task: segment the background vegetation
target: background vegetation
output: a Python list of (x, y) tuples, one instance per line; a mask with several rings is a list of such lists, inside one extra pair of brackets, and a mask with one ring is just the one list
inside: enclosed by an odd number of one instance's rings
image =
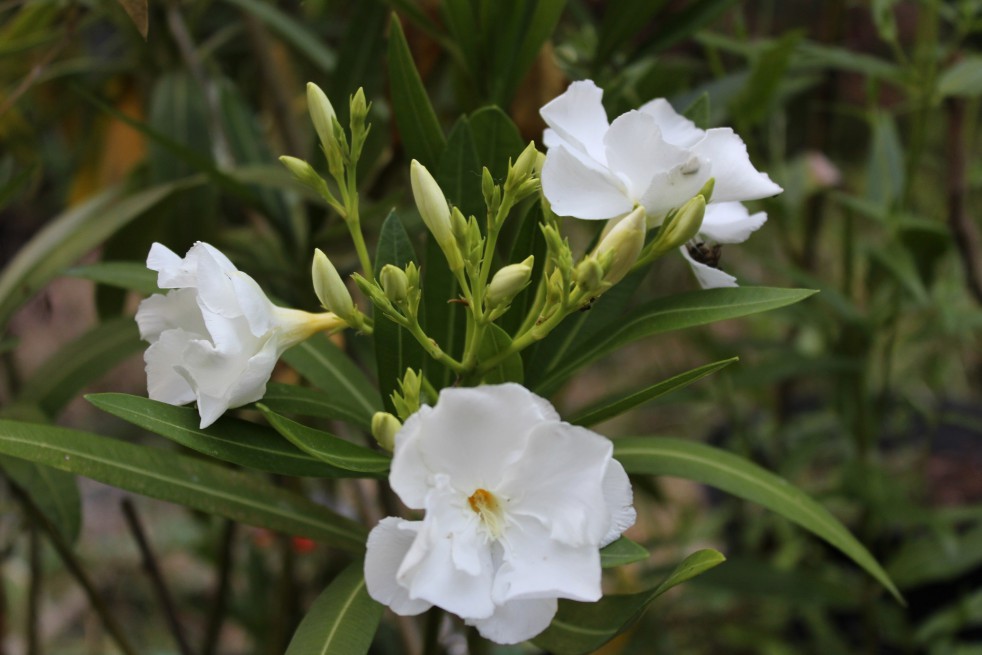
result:
[[(753, 162), (785, 188), (783, 195), (758, 203), (770, 220), (748, 243), (724, 250), (723, 265), (746, 285), (814, 287), (822, 293), (789, 309), (648, 341), (600, 362), (555, 395), (564, 416), (642, 380), (652, 383), (698, 365), (740, 355), (739, 364), (599, 428), (607, 434), (655, 433), (704, 440), (742, 454), (809, 491), (846, 523), (885, 566), (909, 603), (902, 608), (850, 562), (782, 519), (745, 503), (663, 477), (639, 485), (642, 520), (631, 535), (655, 554), (610, 583), (624, 589), (647, 586), (684, 553), (705, 544), (726, 552), (728, 562), (650, 608), (627, 639), (608, 645), (608, 653), (982, 653), (982, 423), (979, 344), (982, 292), (978, 205), (982, 191), (980, 100), (982, 93), (982, 3), (972, 0), (777, 2), (629, 0), (387, 2), (220, 0), (197, 2), (8, 1), (0, 3), (0, 339), (3, 417), (84, 427), (138, 442), (162, 441), (95, 410), (79, 397), (83, 391), (141, 391), (141, 344), (131, 318), (136, 296), (155, 287), (141, 263), (154, 240), (183, 253), (196, 239), (215, 243), (287, 305), (314, 308), (308, 274), (313, 247), (324, 248), (340, 268), (357, 266), (341, 221), (275, 162), (284, 153), (322, 165), (303, 97), (308, 79), (325, 89), (345, 124), (348, 96), (361, 86), (372, 103), (372, 130), (361, 165), (362, 222), (370, 236), (395, 205), (421, 243), (422, 227), (405, 192), (410, 154), (436, 170), (442, 164), (426, 144), (469, 131), (479, 147), (490, 130), (506, 130), (495, 153), (498, 170), (543, 128), (536, 110), (577, 78), (595, 79), (612, 116), (663, 95), (703, 126), (732, 125), (747, 141)], [(341, 566), (334, 551), (306, 540), (264, 532), (171, 505), (134, 497), (58, 471), (4, 456), (0, 553), (0, 652), (103, 653), (116, 647), (105, 631), (120, 630), (144, 652), (282, 653), (304, 611)], [(641, 281), (641, 300), (696, 286), (681, 259), (665, 258)], [(172, 602), (171, 610), (140, 564), (136, 524), (143, 524)], [(437, 113), (433, 117), (392, 110), (407, 105), (414, 62)], [(396, 652), (398, 634), (383, 631), (372, 652)], [(279, 381), (297, 380), (284, 365)]]

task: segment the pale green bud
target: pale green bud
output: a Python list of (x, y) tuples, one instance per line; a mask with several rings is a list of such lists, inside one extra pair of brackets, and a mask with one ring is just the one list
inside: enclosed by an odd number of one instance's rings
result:
[(684, 244), (697, 235), (702, 224), (705, 212), (706, 200), (702, 195), (696, 195), (684, 204), (662, 228), (658, 235), (657, 240), (654, 246), (659, 252), (666, 252)]
[(535, 147), (534, 142), (530, 142), (513, 164), (509, 168), (505, 184), (505, 187), (509, 189), (515, 188), (525, 182), (533, 172), (538, 152)]
[(294, 157), (286, 156), (282, 156), (278, 159), (291, 173), (297, 180), (309, 188), (323, 197), (327, 198), (330, 194), (326, 184), (322, 177), (318, 174), (308, 162)]
[(577, 265), (574, 271), (574, 281), (579, 288), (585, 293), (591, 296), (594, 295), (602, 290), (604, 274), (603, 268), (599, 261), (593, 256), (587, 256)]
[(462, 257), (453, 234), (451, 222), (451, 211), (448, 201), (436, 181), (425, 167), (414, 159), (411, 164), (411, 185), (416, 205), (425, 224), (445, 254), (452, 271), (458, 271), (462, 269), (463, 263)]
[(530, 256), (522, 262), (505, 266), (496, 273), (488, 286), (485, 298), (486, 307), (493, 311), (500, 308), (504, 308), (529, 284), (534, 260), (534, 256)]
[(715, 183), (715, 178), (711, 177), (706, 182), (697, 194), (702, 196), (707, 204), (711, 201), (714, 189)]
[(350, 111), (351, 146), (351, 157), (352, 163), (356, 162), (359, 158), (370, 127), (366, 125), (367, 117), (370, 105), (366, 100), (363, 88), (359, 87), (355, 94), (351, 96), (349, 105)]
[(346, 319), (352, 316), (354, 311), (353, 301), (349, 292), (338, 272), (327, 256), (319, 249), (315, 249), (312, 268), (312, 276), (315, 293), (324, 308)]
[(492, 204), (494, 196), (495, 184), (492, 175), (487, 167), (482, 167), (482, 193), (486, 206), (490, 208)]
[(334, 123), (336, 119), (336, 113), (325, 93), (315, 84), (310, 81), (307, 85), (307, 96), (308, 110), (322, 146), (327, 153), (337, 149), (337, 144), (334, 134)]
[(615, 284), (625, 277), (636, 262), (644, 244), (646, 232), (646, 218), (644, 208), (639, 207), (620, 220), (602, 240), (595, 250), (593, 254), (605, 267), (604, 283), (610, 285)]
[(387, 298), (395, 304), (400, 304), (406, 301), (409, 293), (409, 281), (405, 271), (391, 264), (387, 264), (382, 269), (379, 276), (381, 284)]
[(402, 429), (402, 424), (397, 417), (387, 412), (379, 411), (374, 414), (371, 421), (371, 431), (373, 436), (379, 445), (385, 450), (392, 452), (394, 449), (396, 434)]
[(410, 416), (419, 410), (420, 406), (420, 398), (422, 386), (422, 376), (412, 369), (408, 368), (404, 376), (399, 382), (399, 390), (392, 393), (390, 397), (399, 417), (403, 420), (407, 420)]

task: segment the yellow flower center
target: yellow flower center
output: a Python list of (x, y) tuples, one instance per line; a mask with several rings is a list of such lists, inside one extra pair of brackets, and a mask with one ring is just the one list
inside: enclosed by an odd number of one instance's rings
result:
[(504, 526), (504, 516), (498, 500), (492, 493), (480, 487), (468, 498), (468, 502), (471, 508), (478, 516), (485, 525), (492, 538), (497, 539), (502, 533)]

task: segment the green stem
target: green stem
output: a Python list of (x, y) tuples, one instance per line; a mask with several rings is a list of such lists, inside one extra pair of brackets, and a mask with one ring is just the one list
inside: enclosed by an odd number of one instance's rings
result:
[(345, 194), (345, 201), (347, 213), (346, 221), (365, 277), (371, 281), (375, 280), (374, 268), (360, 226), (359, 199), (356, 184), (356, 173), (353, 166), (347, 174), (347, 190)]

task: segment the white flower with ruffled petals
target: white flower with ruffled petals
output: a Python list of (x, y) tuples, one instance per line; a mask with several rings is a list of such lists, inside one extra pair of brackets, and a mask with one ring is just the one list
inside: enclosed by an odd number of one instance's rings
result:
[(365, 573), (369, 595), (401, 615), (417, 615), (435, 605), (459, 616), (492, 641), (508, 645), (530, 639), (545, 629), (555, 615), (559, 598), (596, 602), (601, 596), (600, 548), (615, 539), (635, 521), (630, 482), (622, 466), (612, 458), (612, 442), (594, 432), (562, 422), (550, 403), (516, 383), (471, 388), (443, 389), (435, 408), (425, 407), (408, 419), (396, 438), (389, 483), (408, 508), (426, 511), (421, 522), (388, 517), (372, 530), (368, 540)]
[(713, 254), (716, 245), (742, 243), (766, 222), (767, 217), (765, 212), (749, 213), (745, 206), (738, 202), (727, 202), (707, 205), (704, 218), (698, 234), (687, 244), (680, 247), (683, 256), (689, 263), (691, 268), (702, 288), (737, 287), (736, 278), (718, 268), (718, 255)]
[(603, 91), (590, 80), (573, 82), (564, 93), (541, 108), (540, 113), (549, 127), (543, 136), (548, 150), (541, 174), (542, 190), (556, 214), (584, 219), (611, 219), (625, 215), (637, 206), (644, 206), (650, 226), (658, 225), (669, 210), (679, 207), (697, 193), (710, 178), (716, 178), (711, 202), (745, 201), (774, 195), (783, 190), (764, 173), (758, 172), (750, 162), (745, 144), (730, 128), (701, 129), (675, 111), (665, 99), (656, 99), (609, 122), (601, 102)]
[(239, 271), (226, 256), (208, 244), (198, 241), (183, 259), (160, 243), (153, 243), (147, 261), (148, 268), (158, 272), (158, 287), (172, 290), (165, 295), (155, 294), (141, 302), (136, 315), (141, 337), (150, 343), (145, 356), (149, 398), (174, 405), (182, 405), (196, 400), (202, 429), (212, 424), (227, 410), (261, 399), (274, 366), (282, 352), (319, 331), (343, 327), (345, 323), (332, 313), (316, 314), (274, 306), (251, 277)]

